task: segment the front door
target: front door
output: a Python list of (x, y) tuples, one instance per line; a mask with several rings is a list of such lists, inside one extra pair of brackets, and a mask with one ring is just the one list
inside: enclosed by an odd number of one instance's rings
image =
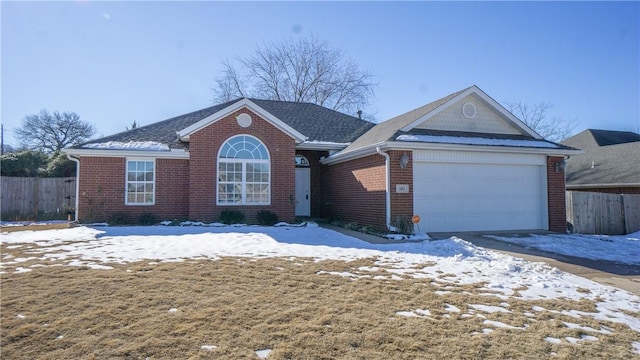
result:
[(310, 168), (304, 168), (300, 167), (295, 169), (295, 216), (310, 216)]

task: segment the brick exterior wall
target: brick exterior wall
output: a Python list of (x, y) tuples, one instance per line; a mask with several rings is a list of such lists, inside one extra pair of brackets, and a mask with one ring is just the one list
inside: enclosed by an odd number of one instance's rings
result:
[(555, 167), (555, 163), (562, 161), (564, 157), (547, 157), (547, 174), (548, 212), (549, 230), (554, 232), (565, 233), (567, 228), (566, 221), (566, 207), (565, 184), (565, 175), (564, 170), (556, 172)]
[(328, 216), (328, 210), (326, 204), (326, 193), (330, 190), (323, 181), (323, 174), (326, 170), (327, 166), (320, 164), (320, 158), (328, 156), (328, 151), (297, 150), (295, 154), (303, 155), (308, 159), (310, 166), (310, 194), (311, 198), (310, 211), (310, 217), (323, 218)]
[(328, 190), (325, 196), (328, 216), (347, 221), (353, 221), (363, 225), (369, 225), (381, 230), (386, 229), (385, 198), (385, 159), (380, 155), (377, 154), (329, 166), (325, 173), (324, 182)]
[[(413, 179), (413, 160), (411, 151), (402, 151), (394, 150), (388, 152), (390, 157), (391, 199), (391, 219), (392, 225), (397, 226), (398, 219), (410, 220), (414, 210), (413, 197), (414, 184)], [(405, 184), (409, 186), (409, 193), (396, 193), (396, 184)], [(406, 168), (402, 169), (400, 165), (400, 159), (405, 153), (408, 157), (409, 161)]]
[(126, 169), (126, 158), (90, 157), (81, 157), (80, 162), (80, 173), (78, 219), (82, 222), (107, 221), (115, 212), (126, 213), (131, 221), (135, 222), (140, 215), (147, 213), (155, 214), (161, 220), (187, 219), (188, 202), (187, 189), (189, 164), (187, 160), (167, 159), (156, 159), (156, 188), (154, 205), (125, 205)]
[[(153, 213), (161, 220), (192, 220), (210, 222), (218, 220), (220, 213), (226, 209), (240, 210), (245, 214), (247, 222), (255, 224), (257, 212), (261, 210), (270, 210), (277, 214), (281, 221), (293, 222), (295, 218), (295, 166), (294, 162), (295, 150), (295, 143), (293, 139), (265, 120), (247, 109), (242, 109), (192, 134), (190, 138), (190, 159), (156, 159), (156, 184), (154, 205), (125, 205), (126, 169), (126, 159), (122, 157), (81, 157), (80, 162), (80, 173), (78, 219), (83, 222), (107, 221), (111, 215), (117, 212), (126, 213), (134, 223), (140, 215), (146, 213)], [(237, 134), (252, 135), (264, 143), (269, 152), (271, 176), (271, 204), (266, 206), (216, 206), (217, 152), (223, 142)], [(247, 129), (237, 125), (236, 116), (243, 112), (248, 113), (252, 118), (252, 124)], [(313, 172), (319, 178), (320, 164), (316, 160)], [(319, 189), (316, 211), (321, 205), (322, 193)], [(309, 160), (319, 159), (319, 154), (310, 154)]]
[[(208, 222), (216, 221), (223, 210), (238, 210), (244, 212), (247, 222), (251, 223), (256, 222), (256, 213), (261, 210), (268, 210), (276, 213), (281, 221), (293, 222), (295, 218), (295, 165), (294, 161), (295, 153), (295, 141), (276, 127), (248, 109), (243, 108), (190, 135), (189, 199), (188, 214), (191, 220)], [(216, 205), (217, 156), (220, 147), (228, 138), (240, 134), (252, 135), (263, 142), (269, 151), (271, 176), (271, 205), (250, 206)], [(240, 113), (246, 113), (250, 115), (252, 120), (251, 126), (244, 128), (238, 125), (236, 118)]]
[[(384, 157), (378, 154), (329, 166), (325, 172), (326, 196), (329, 214), (325, 215), (348, 221), (354, 221), (362, 225), (368, 225), (382, 231), (387, 231), (386, 216), (386, 170)], [(412, 155), (411, 151), (401, 151), (393, 150), (387, 152), (390, 158), (390, 179), (391, 225), (397, 225), (398, 220), (409, 220), (413, 214), (413, 176)], [(409, 193), (396, 193), (396, 184), (405, 184), (409, 186)], [(403, 170), (400, 166), (400, 159), (405, 152), (409, 158), (409, 163)]]

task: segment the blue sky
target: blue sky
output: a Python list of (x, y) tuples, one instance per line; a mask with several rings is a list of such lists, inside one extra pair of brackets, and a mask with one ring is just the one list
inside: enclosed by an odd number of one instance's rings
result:
[(13, 131), (24, 117), (44, 109), (77, 112), (84, 121), (92, 122), (103, 136), (122, 131), (134, 121), (144, 125), (212, 105), (212, 87), (225, 59), (248, 55), (260, 44), (312, 35), (341, 49), (361, 67), (376, 76), (375, 98), (365, 111), (385, 120), (474, 84), (478, 86), (499, 102), (520, 101), (530, 104), (545, 102), (555, 104), (548, 116), (578, 120), (577, 132), (589, 128), (640, 131), (640, 2), (445, 2), (105, 2), (83, 1), (55, 2), (3, 2), (1, 6), (1, 120), (5, 127), (5, 142), (16, 146)]

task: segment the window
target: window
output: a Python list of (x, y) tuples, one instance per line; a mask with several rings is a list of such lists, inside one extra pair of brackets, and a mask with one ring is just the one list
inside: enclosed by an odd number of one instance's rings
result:
[(266, 147), (257, 139), (248, 135), (239, 135), (231, 138), (224, 143), (220, 150), (218, 157), (217, 198), (217, 204), (222, 205), (270, 205), (270, 168), (269, 155)]
[(125, 205), (153, 205), (155, 200), (155, 162), (152, 160), (127, 160), (126, 189), (126, 194)]
[(296, 155), (295, 158), (295, 165), (298, 167), (306, 167), (310, 166), (308, 159), (305, 156), (301, 155)]

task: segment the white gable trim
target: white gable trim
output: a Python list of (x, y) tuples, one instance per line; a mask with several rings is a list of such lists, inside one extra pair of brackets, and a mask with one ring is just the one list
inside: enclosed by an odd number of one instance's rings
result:
[(540, 135), (527, 126), (520, 120), (475, 85), (466, 90), (435, 109), (420, 117), (408, 125), (400, 129), (401, 131), (406, 132), (411, 130), (420, 124), (440, 113), (469, 95), (474, 94), (478, 96), (492, 108), (506, 118), (517, 128), (536, 139), (543, 139)]
[(298, 143), (303, 142), (308, 138), (302, 134), (253, 102), (246, 98), (240, 100), (213, 114), (212, 114), (190, 126), (177, 132), (178, 138), (182, 141), (189, 141), (190, 135), (215, 122), (244, 107), (249, 109), (291, 137)]

